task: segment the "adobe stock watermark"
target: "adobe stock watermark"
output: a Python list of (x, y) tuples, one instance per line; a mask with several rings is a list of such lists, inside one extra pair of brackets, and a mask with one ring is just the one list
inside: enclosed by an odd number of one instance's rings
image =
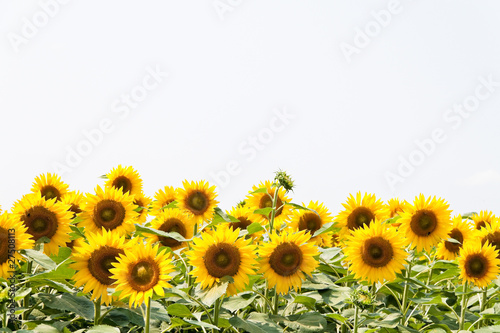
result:
[(243, 170), (240, 160), (242, 159), (248, 163), (253, 161), (257, 158), (258, 154), (266, 148), (275, 139), (276, 135), (284, 130), (296, 116), (288, 111), (286, 107), (273, 110), (273, 115), (270, 119), (267, 126), (261, 129), (254, 135), (249, 136), (241, 142), (239, 144), (237, 148), (238, 158), (234, 159), (228, 161), (223, 169), (218, 171), (209, 173), (210, 177), (219, 190), (228, 186), (232, 178), (240, 174)]
[[(395, 172), (389, 171), (385, 172), (385, 178), (386, 182), (393, 192), (397, 185), (402, 183), (416, 171), (417, 167), (421, 166), (426, 160), (430, 156), (435, 152), (439, 144), (445, 142), (448, 138), (446, 130), (441, 127), (436, 127), (431, 133), (429, 137), (413, 141), (416, 147), (407, 156), (398, 155), (398, 165)], [(475, 88), (473, 93), (463, 99), (461, 103), (456, 103), (443, 113), (443, 119), (445, 123), (450, 124), (452, 130), (456, 130), (460, 128), (464, 119), (468, 119), (472, 114), (478, 110), (482, 102), (490, 98), (497, 90), (500, 86), (500, 82), (494, 81), (492, 73), (486, 77), (482, 76), (478, 77), (479, 84)]]
[(232, 12), (243, 3), (243, 0), (213, 0), (212, 5), (218, 16), (219, 16), (220, 20), (224, 21), (227, 14)]
[(354, 36), (351, 43), (345, 42), (341, 42), (339, 45), (340, 49), (348, 64), (352, 63), (352, 58), (355, 54), (359, 54), (362, 50), (369, 46), (372, 41), (387, 27), (389, 26), (395, 16), (399, 14), (404, 10), (403, 6), (399, 0), (390, 0), (387, 4), (385, 9), (377, 10), (379, 11), (372, 10), (370, 14), (372, 19), (365, 23), (363, 27), (356, 26), (354, 29)]
[[(104, 141), (105, 137), (114, 131), (118, 120), (111, 117), (102, 117), (94, 128), (86, 129), (81, 131), (82, 138), (73, 146), (67, 145), (65, 148), (66, 152), (62, 161), (52, 163), (52, 169), (59, 175), (71, 172), (83, 162), (84, 158), (92, 154), (95, 148), (101, 145)], [(111, 112), (115, 114), (122, 121), (129, 117), (131, 111), (138, 108), (141, 102), (145, 101), (151, 92), (158, 88), (168, 75), (168, 73), (161, 70), (158, 64), (154, 68), (149, 66), (144, 69), (146, 73), (142, 78), (141, 82), (131, 88), (129, 92), (123, 93), (111, 103)]]
[(68, 4), (71, 0), (41, 0), (38, 2), (39, 8), (30, 18), (24, 16), (21, 20), (22, 22), (18, 33), (12, 31), (7, 33), (7, 37), (13, 49), (18, 54), (21, 46), (28, 44), (30, 40), (37, 36), (40, 30), (44, 28), (49, 22), (53, 18), (58, 15), (62, 7), (61, 6)]

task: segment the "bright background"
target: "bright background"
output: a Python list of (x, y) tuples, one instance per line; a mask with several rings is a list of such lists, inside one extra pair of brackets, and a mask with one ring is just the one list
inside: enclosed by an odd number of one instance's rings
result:
[[(218, 187), (220, 206), (226, 210), (242, 199), (255, 183), (272, 178), (279, 167), (289, 172), (296, 181), (296, 190), (290, 195), (297, 203), (320, 200), (336, 215), (350, 192), (370, 192), (385, 200), (397, 196), (411, 201), (419, 193), (444, 197), (457, 213), (488, 209), (499, 215), (500, 187), (500, 110), (500, 84), (493, 84), (492, 92), (465, 116), (448, 113), (452, 107), (473, 100), (481, 77), (500, 83), (500, 2), (496, 1), (329, 1), (248, 1), (244, 0), (164, 1), (68, 1), (54, 6), (55, 0), (29, 1), (0, 1), (0, 135), (1, 143), (0, 204), (5, 210), (30, 189), (34, 178), (41, 173), (58, 171), (73, 190), (90, 191), (104, 180), (97, 178), (119, 164), (134, 166), (143, 177), (146, 194), (150, 196), (165, 185), (181, 186), (182, 180), (207, 180)], [(120, 102), (123, 95), (140, 92), (143, 80), (148, 77), (148, 69), (168, 73), (133, 109)], [(401, 160), (412, 157), (420, 164), (393, 186), (387, 180), (387, 172), (397, 175)], [(428, 154), (421, 153), (415, 142), (429, 140), (436, 129), (447, 139), (428, 146)], [(68, 153), (81, 147), (87, 156), (73, 157), (73, 166), (67, 166)], [(276, 109), (292, 114), (286, 122), (275, 120)], [(102, 121), (107, 122), (107, 133), (95, 134)], [(96, 144), (89, 144), (83, 132), (94, 133)], [(362, 39), (367, 28), (371, 35)], [(345, 55), (348, 48), (357, 52)]]

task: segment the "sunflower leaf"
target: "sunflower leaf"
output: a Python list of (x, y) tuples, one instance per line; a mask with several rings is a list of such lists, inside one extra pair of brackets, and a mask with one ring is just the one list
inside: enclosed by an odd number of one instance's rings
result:
[(320, 235), (334, 230), (335, 228), (335, 222), (331, 222), (324, 224), (322, 227), (315, 231), (312, 237), (315, 237)]
[(29, 249), (25, 249), (27, 250), (24, 250), (27, 256), (32, 259), (37, 263), (41, 265), (42, 267), (46, 269), (51, 270), (55, 269), (57, 265), (52, 259), (43, 253), (35, 250)]
[(461, 244), (461, 242), (454, 238), (450, 238), (452, 237), (449, 238), (444, 241), (451, 243), (457, 244)]
[(191, 239), (187, 239), (185, 238), (180, 234), (176, 232), (166, 232), (152, 228), (139, 225), (140, 224), (135, 224), (136, 228), (137, 231), (145, 233), (152, 234), (159, 236), (170, 238), (172, 238), (180, 242), (186, 242), (191, 241)]
[(104, 179), (108, 179), (107, 175), (105, 174), (98, 177), (99, 178)]
[(217, 215), (221, 217), (224, 221), (229, 222), (239, 222), (241, 221), (236, 218), (223, 212), (219, 207), (215, 207), (214, 212)]
[(259, 214), (268, 216), (272, 211), (272, 207), (265, 207), (267, 208), (263, 208), (254, 210), (255, 215), (256, 214)]
[(118, 328), (107, 325), (97, 325), (88, 330), (87, 332), (110, 333), (119, 333), (120, 331)]
[(261, 187), (263, 188), (260, 188), (254, 191), (248, 193), (250, 194), (265, 193), (267, 193), (267, 188), (265, 187)]
[(175, 303), (170, 305), (166, 309), (169, 315), (183, 318), (188, 317), (194, 317), (193, 315), (189, 309), (186, 305), (180, 304)]
[(200, 299), (205, 305), (210, 306), (214, 304), (217, 299), (221, 297), (226, 293), (228, 285), (229, 285), (229, 281), (225, 281), (227, 282), (216, 283), (210, 288), (203, 291), (200, 296)]
[(161, 209), (162, 211), (166, 209), (173, 208), (178, 208), (177, 205), (177, 201), (173, 200), (175, 201), (172, 201), (166, 205), (164, 205)]
[(246, 230), (248, 231), (248, 235), (254, 234), (254, 233), (265, 230), (260, 223), (256, 222), (254, 222), (248, 226)]
[(317, 214), (318, 216), (319, 214), (314, 210), (309, 208), (293, 203), (289, 202), (285, 202), (285, 205), (288, 205), (300, 210), (305, 210), (313, 212)]
[(282, 332), (283, 330), (269, 324), (265, 322), (253, 322), (243, 319), (239, 317), (233, 317), (229, 319), (229, 323), (235, 327), (251, 333), (259, 333), (278, 332)]

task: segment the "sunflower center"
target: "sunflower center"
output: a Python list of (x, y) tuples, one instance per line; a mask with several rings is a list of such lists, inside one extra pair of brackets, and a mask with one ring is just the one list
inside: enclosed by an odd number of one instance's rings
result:
[(61, 196), (59, 190), (55, 187), (51, 185), (46, 185), (40, 190), (42, 197), (43, 197), (47, 200), (53, 199), (56, 198), (56, 200), (60, 200)]
[(310, 231), (311, 234), (314, 234), (315, 231), (321, 228), (322, 223), (321, 222), (321, 218), (317, 215), (314, 213), (306, 213), (300, 217), (298, 227), (299, 225), (299, 231), (306, 230)]
[(187, 201), (187, 205), (191, 212), (195, 215), (201, 215), (207, 210), (209, 205), (209, 201), (207, 197), (203, 192), (199, 191), (194, 191), (188, 196)]
[(481, 241), (483, 246), (487, 241), (493, 246), (495, 246), (496, 249), (499, 250), (499, 255), (497, 256), (500, 260), (500, 231), (495, 231), (491, 233), (489, 233), (484, 237), (483, 237)]
[(292, 275), (297, 272), (300, 268), (303, 261), (303, 255), (301, 250), (296, 244), (292, 243), (284, 243), (277, 246), (272, 253), (269, 259), (269, 263), (271, 267), (278, 275), (283, 276), (288, 276)]
[(73, 212), (73, 220), (76, 216), (76, 215), (82, 212), (81, 208), (77, 205), (75, 204), (71, 204), (70, 208), (68, 210), (72, 212)]
[(123, 250), (108, 246), (104, 246), (94, 251), (93, 251), (88, 262), (88, 267), (89, 271), (94, 278), (104, 285), (112, 285), (116, 280), (111, 278), (112, 274), (109, 270), (113, 268), (112, 263), (117, 262), (119, 254), (123, 254), (125, 252)]
[(450, 232), (449, 237), (454, 239), (461, 243), (459, 244), (446, 241), (445, 242), (445, 248), (449, 251), (453, 253), (458, 253), (463, 243), (463, 236), (461, 232), (461, 231), (456, 228), (455, 228)]
[(436, 229), (437, 225), (437, 219), (434, 212), (427, 210), (419, 210), (413, 215), (411, 219), (410, 226), (412, 230), (415, 234), (419, 236), (426, 237), (432, 234), (432, 232)]
[[(158, 229), (165, 232), (178, 232), (181, 236), (186, 237), (187, 233), (186, 227), (183, 222), (176, 218), (168, 218)], [(183, 243), (174, 239), (174, 238), (159, 236), (159, 240), (163, 245), (174, 249), (178, 247)]]
[(467, 257), (465, 265), (466, 274), (470, 277), (477, 278), (479, 279), (483, 277), (487, 274), (488, 270), (488, 262), (486, 258), (481, 254), (474, 254)]
[(484, 221), (480, 221), (476, 223), (476, 229), (479, 230), (483, 227), (486, 227), (486, 222)]
[(359, 228), (364, 226), (365, 224), (369, 224), (371, 221), (375, 219), (375, 215), (373, 213), (369, 208), (360, 206), (355, 209), (354, 209), (348, 217), (347, 222), (347, 226), (349, 230), (355, 230)]
[(140, 207), (143, 207), (138, 211), (139, 215), (142, 214), (142, 213), (144, 210), (145, 209), (143, 205), (144, 205), (141, 200), (134, 200), (134, 205), (136, 205)]
[(236, 230), (238, 228), (241, 230), (246, 230), (248, 226), (252, 223), (250, 220), (245, 217), (238, 217), (237, 219), (241, 222), (238, 222), (230, 223), (229, 226), (232, 230)]
[(93, 219), (95, 224), (99, 228), (103, 227), (107, 230), (112, 230), (119, 226), (124, 222), (125, 216), (125, 209), (121, 203), (113, 200), (106, 199), (97, 203), (94, 209)]
[(132, 188), (132, 184), (130, 180), (127, 177), (123, 176), (119, 176), (112, 182), (112, 186), (118, 189), (121, 189), (123, 193), (130, 192)]
[[(265, 208), (272, 207), (273, 203), (273, 194), (269, 194), (271, 195), (264, 195), (261, 197), (259, 207), (260, 209)], [(275, 217), (280, 215), (282, 212), (283, 208), (281, 207), (283, 203), (279, 196), (278, 196), (276, 204), (276, 208), (277, 208), (276, 212)], [(267, 217), (269, 219), (271, 216), (271, 212)]]
[(130, 271), (130, 278), (131, 278), (129, 282), (132, 288), (138, 291), (146, 291), (150, 289), (155, 286), (158, 282), (160, 273), (158, 265), (153, 261), (149, 259), (145, 259), (141, 261), (134, 264)]
[(46, 208), (41, 206), (36, 206), (27, 210), (21, 218), (24, 224), (28, 229), (28, 233), (32, 235), (35, 241), (36, 241), (42, 237), (46, 237), (51, 238), (56, 232), (58, 227), (58, 223), (57, 216), (52, 212)]
[(365, 241), (364, 245), (361, 249), (362, 254), (361, 255), (363, 260), (365, 264), (376, 268), (380, 267), (384, 267), (392, 260), (394, 252), (391, 243), (387, 240), (381, 237), (374, 237)]
[(7, 261), (8, 259), (8, 231), (0, 226), (0, 265)]
[(210, 275), (217, 278), (221, 278), (225, 276), (232, 276), (236, 275), (240, 267), (241, 259), (240, 253), (238, 248), (230, 244), (226, 243), (219, 243), (208, 248), (205, 254), (204, 259), (204, 263), (207, 270)]

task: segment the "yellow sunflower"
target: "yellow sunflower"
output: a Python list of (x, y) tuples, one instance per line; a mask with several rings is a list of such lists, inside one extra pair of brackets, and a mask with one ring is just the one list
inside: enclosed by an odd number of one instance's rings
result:
[(291, 288), (299, 291), (306, 274), (310, 276), (319, 264), (314, 257), (319, 254), (317, 247), (309, 242), (310, 238), (310, 234), (304, 230), (292, 233), (284, 231), (279, 235), (274, 232), (269, 235), (269, 241), (264, 243), (259, 247), (260, 267), (259, 273), (263, 273), (266, 280), (267, 280), (269, 289), (276, 287), (276, 291), (281, 294), (287, 294)]
[(41, 196), (41, 191), (23, 196), (23, 198), (15, 203), (13, 209), (13, 214), (22, 221), (28, 232), (33, 238), (36, 241), (43, 237), (47, 237), (50, 241), (44, 244), (44, 253), (48, 255), (53, 254), (57, 254), (60, 246), (65, 247), (65, 244), (70, 241), (70, 224), (72, 213), (68, 210), (69, 206), (60, 202), (56, 202), (56, 199), (46, 200)]
[(119, 254), (124, 254), (124, 250), (130, 247), (135, 243), (134, 241), (127, 243), (124, 236), (120, 237), (115, 231), (108, 231), (103, 228), (102, 233), (87, 233), (87, 237), (88, 243), (81, 241), (75, 246), (72, 255), (75, 262), (69, 266), (78, 272), (72, 278), (75, 282), (76, 288), (85, 285), (82, 292), (87, 293), (92, 292), (91, 300), (101, 299), (101, 303), (108, 304), (112, 303), (112, 298), (106, 289), (115, 287), (116, 280), (112, 279), (110, 269), (113, 268), (112, 263), (117, 262)]
[[(301, 231), (304, 230), (308, 232), (312, 235), (325, 224), (332, 222), (332, 218), (327, 208), (321, 203), (311, 201), (306, 207), (315, 211), (315, 212), (307, 210), (294, 210), (292, 219), (289, 225), (293, 229)], [(310, 240), (319, 246), (326, 247), (332, 247), (332, 233), (324, 233), (320, 235), (312, 238)], [(304, 202), (301, 206), (305, 206)]]
[(134, 211), (137, 207), (133, 202), (135, 197), (113, 187), (104, 190), (98, 185), (95, 190), (96, 195), (88, 193), (86, 199), (81, 216), (81, 220), (78, 225), (85, 228), (86, 232), (95, 233), (100, 233), (103, 226), (106, 230), (116, 230), (119, 235), (129, 234), (135, 230), (134, 223), (138, 213)]
[[(186, 239), (189, 239), (193, 237), (195, 223), (192, 217), (191, 217), (186, 213), (176, 208), (168, 208), (151, 221), (151, 228), (152, 228), (166, 232), (176, 232)], [(164, 246), (170, 247), (173, 251), (183, 247), (187, 246), (187, 242), (180, 242), (172, 238), (148, 234), (144, 234), (154, 243), (159, 241)]]
[(406, 200), (401, 200), (397, 198), (391, 198), (393, 199), (389, 199), (387, 203), (389, 212), (389, 216), (387, 217), (391, 218), (395, 217), (397, 215), (401, 215), (408, 203)]
[(54, 197), (58, 201), (60, 201), (62, 196), (64, 196), (68, 191), (68, 185), (61, 181), (61, 178), (55, 174), (48, 173), (46, 174), (42, 174), (35, 178), (32, 188), (32, 192), (36, 192), (40, 191), (42, 196), (47, 200), (53, 199)]
[(70, 206), (69, 210), (73, 213), (73, 215), (72, 219), (75, 219), (82, 211), (81, 207), (84, 201), (84, 194), (78, 191), (73, 191), (75, 192), (68, 192), (61, 197), (61, 202)]
[(144, 223), (146, 220), (148, 216), (149, 209), (151, 202), (151, 198), (147, 197), (142, 193), (136, 195), (135, 194), (133, 203), (139, 207), (140, 209), (138, 212), (138, 216), (136, 217), (136, 221), (140, 224)]
[(210, 186), (208, 182), (203, 180), (198, 182), (193, 182), (183, 181), (184, 188), (179, 188), (176, 192), (176, 200), (178, 204), (178, 208), (186, 211), (193, 216), (197, 224), (201, 223), (212, 218), (214, 210), (218, 203), (216, 200), (215, 186)]
[(122, 299), (129, 297), (129, 307), (141, 305), (153, 297), (153, 293), (163, 297), (165, 288), (172, 287), (168, 282), (171, 278), (168, 274), (175, 270), (166, 251), (166, 249), (159, 251), (159, 244), (154, 246), (150, 243), (144, 244), (143, 240), (139, 238), (136, 245), (129, 249), (125, 249), (125, 253), (119, 255), (118, 262), (111, 264), (115, 267), (110, 269), (112, 279), (116, 280), (116, 291), (121, 291), (119, 298)]
[(14, 216), (5, 212), (0, 215), (0, 278), (8, 279), (13, 274), (9, 272), (16, 270), (17, 262), (23, 259), (19, 252), (20, 250), (27, 249), (31, 249), (35, 242), (31, 239), (31, 235), (27, 233), (27, 227), (24, 226), (21, 221)]
[(460, 250), (465, 243), (475, 238), (475, 230), (472, 230), (470, 226), (467, 222), (463, 220), (461, 215), (457, 215), (457, 216), (453, 218), (453, 223), (452, 228), (448, 235), (448, 238), (452, 238), (461, 243), (456, 243), (450, 242), (445, 239), (437, 245), (436, 255), (441, 258), (447, 260), (453, 260), (457, 257)]
[(130, 166), (124, 167), (118, 164), (118, 167), (114, 168), (106, 175), (108, 180), (105, 184), (106, 188), (112, 187), (120, 190), (124, 193), (133, 194), (141, 194), (143, 185), (139, 173)]
[[(493, 247), (500, 252), (500, 221), (497, 219), (493, 219), (490, 223), (486, 223), (477, 234), (480, 240), (483, 246), (488, 241)], [(500, 260), (500, 253), (499, 258)]]
[(449, 206), (442, 198), (430, 197), (426, 199), (424, 195), (420, 194), (414, 201), (413, 205), (408, 205), (398, 221), (402, 225), (398, 228), (406, 238), (406, 244), (416, 247), (417, 251), (425, 250), (430, 251), (431, 247), (437, 245), (442, 239), (446, 239), (452, 227), (450, 217), (451, 211), (447, 209)]
[(174, 187), (170, 186), (165, 186), (164, 189), (161, 189), (156, 192), (154, 196), (154, 200), (152, 205), (151, 214), (155, 216), (160, 214), (163, 210), (163, 208), (172, 202), (175, 201), (176, 195), (176, 191)]
[(480, 211), (480, 213), (478, 214), (473, 214), (471, 217), (474, 222), (476, 230), (480, 230), (482, 227), (486, 227), (486, 225), (490, 224), (494, 221), (497, 220), (496, 216), (490, 211)]
[[(228, 223), (228, 227), (232, 228), (234, 230), (238, 229), (242, 230), (246, 230), (249, 225), (253, 223), (258, 223), (263, 226), (266, 220), (260, 215), (252, 213), (254, 210), (247, 206), (239, 206), (234, 208), (229, 212), (225, 212), (239, 220), (239, 222), (234, 222)], [(251, 239), (257, 240), (261, 238), (264, 232), (265, 231), (260, 231), (250, 235)]]
[(404, 268), (405, 260), (408, 254), (404, 249), (404, 242), (394, 229), (390, 229), (379, 221), (375, 220), (374, 222), (357, 229), (352, 232), (344, 249), (343, 249), (348, 261), (350, 262), (349, 269), (355, 274), (355, 278), (367, 281), (371, 283), (395, 280), (396, 274), (401, 272)]
[[(267, 192), (261, 193), (251, 193), (247, 196), (246, 205), (247, 206), (254, 210), (272, 207), (272, 204), (274, 196), (276, 185), (266, 180), (263, 184), (262, 182), (257, 186), (253, 185), (252, 192), (262, 188), (266, 188)], [(289, 202), (292, 200), (286, 197), (286, 192), (284, 188), (280, 188), (278, 192), (278, 196), (276, 206), (276, 211), (274, 223), (275, 228), (279, 229), (284, 222), (288, 221), (292, 214), (292, 209), (290, 205), (284, 205), (285, 202)], [(271, 216), (271, 212), (269, 215), (261, 215), (265, 218), (269, 220)]]
[(195, 268), (189, 273), (194, 276), (203, 289), (210, 288), (222, 278), (228, 276), (233, 277), (233, 282), (229, 283), (226, 293), (227, 297), (233, 295), (245, 289), (245, 286), (249, 284), (249, 275), (254, 275), (257, 263), (255, 246), (250, 244), (251, 239), (238, 238), (239, 232), (228, 227), (217, 228), (213, 233), (202, 233), (202, 238), (194, 238), (191, 250), (186, 253), (189, 263)]
[(363, 197), (361, 196), (361, 192), (358, 192), (355, 198), (351, 193), (349, 196), (346, 203), (341, 204), (346, 208), (337, 215), (336, 220), (341, 228), (340, 233), (341, 240), (345, 240), (349, 236), (350, 232), (362, 227), (366, 224), (370, 224), (370, 222), (376, 219), (380, 221), (383, 221), (389, 217), (388, 207), (381, 200), (376, 198), (374, 194), (365, 193)]
[(458, 258), (458, 264), (461, 272), (459, 277), (465, 282), (470, 282), (479, 288), (486, 287), (498, 276), (499, 271), (500, 259), (498, 259), (498, 252), (495, 247), (489, 244), (480, 245), (482, 244), (479, 242), (467, 242), (460, 250)]

